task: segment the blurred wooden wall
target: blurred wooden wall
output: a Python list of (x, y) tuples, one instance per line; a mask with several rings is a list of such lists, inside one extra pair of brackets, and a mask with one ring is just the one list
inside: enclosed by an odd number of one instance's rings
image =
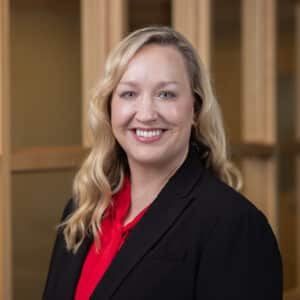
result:
[[(55, 233), (54, 228), (60, 217), (61, 210), (71, 193), (72, 179), (91, 143), (91, 137), (87, 124), (87, 111), (92, 88), (102, 73), (105, 59), (109, 51), (126, 33), (147, 25), (158, 24), (173, 26), (187, 36), (198, 51), (211, 76), (217, 97), (221, 105), (234, 159), (242, 169), (245, 181), (244, 194), (265, 212), (280, 242), (284, 260), (286, 300), (299, 299), (300, 275), (300, 251), (299, 190), (295, 188), (300, 178), (299, 147), (300, 126), (298, 120), (300, 101), (298, 84), (299, 80), (300, 10), (299, 1), (293, 0), (124, 0), (57, 1), (47, 0), (39, 1), (0, 0), (0, 299), (40, 299)], [(295, 24), (293, 28), (279, 29), (293, 17)], [(292, 131), (285, 129), (287, 123), (296, 130), (290, 139), (283, 139)], [(34, 244), (30, 234), (38, 238), (39, 242)], [(294, 65), (294, 71), (284, 72)], [(295, 88), (295, 95), (287, 92)], [(294, 109), (287, 110), (293, 104)], [(292, 87), (291, 80), (296, 82)]]

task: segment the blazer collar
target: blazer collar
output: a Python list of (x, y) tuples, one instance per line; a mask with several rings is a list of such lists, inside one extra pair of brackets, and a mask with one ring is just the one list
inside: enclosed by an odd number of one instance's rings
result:
[(128, 236), (125, 242), (115, 257), (99, 283), (93, 293), (91, 299), (99, 299), (106, 300), (110, 298), (127, 275), (135, 266), (155, 243), (172, 225), (175, 220), (182, 212), (192, 199), (188, 196), (194, 186), (200, 179), (204, 169), (201, 159), (201, 154), (199, 148), (191, 145), (186, 159), (176, 172), (170, 179), (150, 206), (141, 220), (136, 225)]

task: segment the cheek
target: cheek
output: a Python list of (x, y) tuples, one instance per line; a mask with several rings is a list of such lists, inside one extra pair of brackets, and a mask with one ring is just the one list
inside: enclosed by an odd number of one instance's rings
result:
[(181, 126), (190, 127), (192, 124), (194, 112), (193, 104), (187, 103), (181, 104), (181, 103), (177, 105), (172, 107), (168, 112), (169, 117), (169, 121)]
[(132, 115), (132, 110), (129, 105), (125, 103), (121, 103), (118, 99), (114, 99), (112, 100), (111, 109), (111, 119), (112, 127), (114, 128), (124, 126), (130, 119), (131, 113)]
[(183, 120), (184, 123), (189, 127), (191, 126), (194, 118), (194, 103), (193, 99), (189, 99), (188, 103), (186, 103), (180, 107), (180, 111), (182, 112)]

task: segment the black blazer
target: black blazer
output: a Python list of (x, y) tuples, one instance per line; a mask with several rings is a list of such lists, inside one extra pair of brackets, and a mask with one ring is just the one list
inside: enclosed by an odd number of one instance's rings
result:
[[(195, 299), (210, 300), (282, 300), (282, 262), (277, 242), (264, 214), (240, 194), (218, 179), (210, 170), (203, 167), (198, 150), (191, 146), (186, 160), (160, 192), (143, 217), (130, 233), (90, 298), (96, 300), (156, 300), (160, 299), (185, 300)], [(76, 286), (83, 263), (92, 241), (91, 237), (86, 238), (76, 255), (67, 251), (63, 235), (58, 233), (53, 252), (43, 298), (45, 300), (73, 299)], [(74, 204), (71, 199), (66, 207), (62, 218), (64, 218), (74, 210)]]

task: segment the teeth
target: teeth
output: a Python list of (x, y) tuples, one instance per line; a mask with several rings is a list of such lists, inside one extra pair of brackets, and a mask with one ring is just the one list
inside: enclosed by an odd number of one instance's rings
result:
[(150, 138), (154, 136), (157, 136), (161, 134), (162, 130), (161, 130), (145, 131), (137, 129), (136, 131), (136, 135), (142, 137), (146, 138)]

